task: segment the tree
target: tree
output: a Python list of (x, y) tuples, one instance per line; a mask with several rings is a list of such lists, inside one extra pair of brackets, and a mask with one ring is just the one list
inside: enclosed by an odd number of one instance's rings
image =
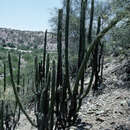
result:
[(107, 50), (107, 51), (113, 53), (114, 51), (114, 55), (117, 56), (121, 53), (126, 53), (129, 47), (130, 39), (129, 35), (130, 33), (130, 14), (129, 16), (128, 12), (130, 9), (130, 1), (128, 0), (112, 0), (110, 4), (112, 5), (111, 9), (112, 13), (111, 11), (111, 16), (116, 15), (120, 15), (120, 11), (123, 11), (124, 9), (124, 13), (128, 14), (127, 17), (127, 19), (122, 20), (118, 26), (117, 26), (110, 31), (107, 37), (107, 40), (109, 37), (109, 43), (106, 44), (108, 49)]

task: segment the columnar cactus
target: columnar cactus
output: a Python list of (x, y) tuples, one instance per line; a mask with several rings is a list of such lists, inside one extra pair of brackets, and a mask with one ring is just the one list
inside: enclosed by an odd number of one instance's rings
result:
[(21, 54), (19, 54), (18, 69), (17, 76), (17, 88), (18, 86), (17, 90), (19, 93), (20, 89), (19, 87), (20, 83), (20, 71), (21, 59)]
[(57, 38), (57, 44), (58, 56), (57, 71), (57, 88), (60, 86), (62, 86), (62, 24), (63, 10), (61, 9), (59, 9), (58, 19), (58, 23)]
[(4, 101), (2, 99), (0, 106), (0, 129), (3, 130), (4, 130), (4, 117), (3, 119), (4, 116), (4, 112), (3, 114), (4, 110)]
[(39, 81), (39, 72), (38, 61), (38, 57), (36, 55), (35, 60), (35, 85), (36, 93), (38, 93)]
[[(94, 92), (98, 90), (99, 83), (99, 79), (100, 65), (100, 61), (101, 59), (99, 55), (100, 51), (99, 49), (99, 45), (101, 45), (100, 41), (99, 40), (99, 44), (96, 45), (93, 52), (93, 63), (92, 68), (93, 66), (93, 71), (95, 78), (94, 84), (93, 87)], [(100, 30), (101, 23), (101, 19), (99, 16), (98, 21), (97, 32), (97, 36), (99, 34)]]
[(47, 57), (46, 66), (46, 79), (47, 79), (49, 71), (49, 70), (50, 66), (49, 68), (50, 64), (50, 58), (48, 53)]
[[(3, 130), (4, 130), (4, 108), (5, 104), (4, 106), (4, 100), (2, 99), (1, 103), (0, 106), (1, 104), (0, 111), (0, 129)], [(4, 91), (3, 91), (5, 94), (6, 86), (6, 64), (4, 62)]]
[(69, 17), (70, 9), (70, 0), (67, 0), (66, 10), (66, 14), (65, 27), (65, 83), (64, 87), (66, 88), (65, 91), (66, 91), (67, 87), (70, 95), (71, 93), (71, 91), (69, 79), (69, 65), (68, 54), (68, 50), (69, 36), (69, 23), (70, 15)]
[(43, 78), (45, 75), (45, 66), (46, 56), (46, 52), (47, 40), (47, 29), (45, 32), (44, 40), (44, 44), (43, 57)]
[(92, 41), (92, 29), (93, 25), (94, 11), (94, 0), (91, 0), (91, 7), (90, 20), (89, 28), (88, 35), (88, 43), (89, 45)]
[[(16, 100), (15, 106), (15, 110), (13, 115), (15, 116), (13, 116), (14, 124), (13, 128), (14, 130), (16, 126), (20, 119), (20, 109), (18, 105), (17, 106), (17, 102)], [(21, 62), (21, 54), (19, 54), (18, 64), (17, 77), (17, 91), (19, 95), (20, 92), (20, 76)], [(18, 113), (17, 111), (18, 109)]]
[(50, 125), (49, 129), (52, 130), (53, 130), (54, 124), (54, 110), (55, 102), (56, 88), (56, 80), (55, 82), (56, 78), (56, 74), (55, 76), (56, 72), (56, 68), (55, 61), (53, 61), (52, 70), (52, 78), (51, 91), (51, 101), (49, 109), (49, 114), (50, 112), (49, 116), (50, 120)]
[(47, 81), (47, 83), (45, 85), (43, 90), (42, 90), (40, 102), (40, 110), (41, 114), (40, 112), (41, 119), (38, 120), (40, 120), (39, 129), (39, 130), (43, 130), (46, 129), (44, 130), (48, 129), (49, 123), (49, 95), (50, 81), (50, 77), (51, 79), (50, 75), (51, 77), (50, 72), (48, 72)]
[[(80, 22), (80, 36), (79, 47), (78, 62), (78, 68), (80, 68), (82, 61), (84, 57), (85, 49), (85, 36), (86, 32), (84, 31), (86, 31), (85, 27), (85, 23), (86, 9), (87, 1), (86, 0), (82, 0), (81, 3), (81, 7)], [(84, 85), (84, 76), (83, 74), (81, 81), (81, 86), (80, 93), (82, 94), (83, 93)]]
[(4, 93), (6, 89), (6, 64), (4, 62)]

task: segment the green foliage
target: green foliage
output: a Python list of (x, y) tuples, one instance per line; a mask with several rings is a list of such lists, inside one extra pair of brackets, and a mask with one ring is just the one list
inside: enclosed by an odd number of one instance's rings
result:
[(24, 45), (25, 44), (21, 44), (17, 46), (17, 48), (23, 50), (27, 50), (31, 49), (31, 45), (30, 44)]
[(24, 53), (22, 57), (24, 60), (24, 62), (31, 63), (33, 62), (33, 55), (29, 53)]
[(11, 48), (15, 48), (15, 47), (14, 43), (7, 43), (7, 46)]
[(7, 56), (6, 53), (7, 55), (7, 50), (2, 47), (0, 47), (0, 61), (5, 61), (5, 60)]

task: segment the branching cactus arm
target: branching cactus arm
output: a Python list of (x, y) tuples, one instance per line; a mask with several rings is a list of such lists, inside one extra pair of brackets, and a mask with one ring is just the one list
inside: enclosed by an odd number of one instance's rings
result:
[(19, 98), (16, 87), (14, 82), (13, 75), (13, 71), (12, 67), (11, 58), (10, 54), (8, 54), (9, 68), (11, 81), (13, 89), (15, 96), (16, 99), (19, 106), (21, 110), (24, 114), (28, 120), (31, 124), (32, 125), (35, 127), (37, 127), (37, 126), (32, 120), (24, 109)]

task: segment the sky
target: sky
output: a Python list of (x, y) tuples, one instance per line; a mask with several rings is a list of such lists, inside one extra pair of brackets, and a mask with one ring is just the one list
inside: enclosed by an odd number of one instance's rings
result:
[(50, 25), (48, 21), (50, 19), (51, 15), (51, 13), (55, 7), (57, 8), (61, 8), (61, 0), (0, 0), (0, 28), (9, 28), (22, 30), (39, 31), (43, 31), (46, 29), (50, 30)]

